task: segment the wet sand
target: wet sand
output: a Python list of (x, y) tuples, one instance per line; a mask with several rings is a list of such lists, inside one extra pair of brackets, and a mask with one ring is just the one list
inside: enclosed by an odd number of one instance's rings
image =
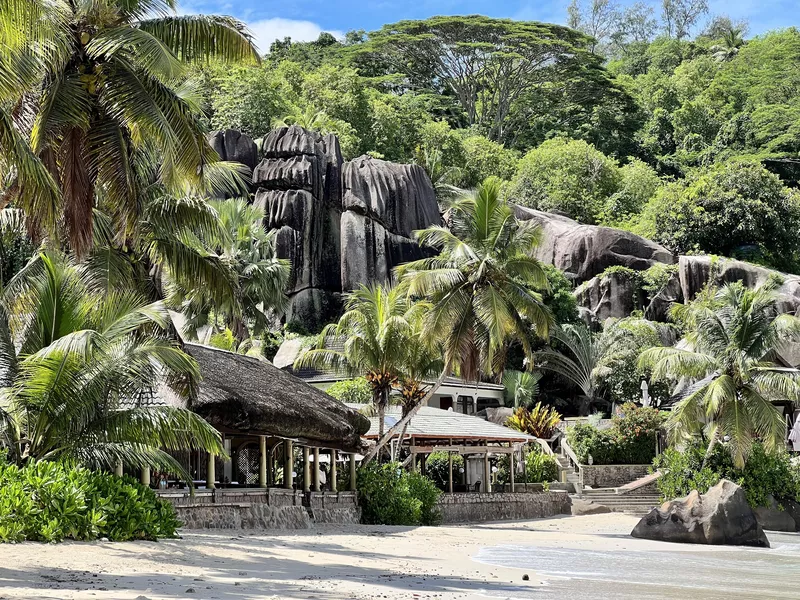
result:
[[(796, 536), (783, 537), (778, 552), (689, 546), (635, 540), (628, 535), (638, 519), (626, 515), (613, 514), (455, 527), (415, 528), (372, 526), (328, 526), (300, 532), (184, 531), (181, 539), (156, 542), (33, 544), (0, 546), (0, 599), (160, 599), (193, 598), (232, 600), (255, 598), (320, 599), (371, 599), (598, 598), (627, 598), (716, 597), (703, 594), (703, 586), (716, 586), (713, 570), (730, 557), (754, 567), (746, 573), (750, 579), (763, 571), (768, 578), (775, 556), (782, 557), (779, 566), (793, 582), (800, 581), (800, 551), (794, 554)], [(703, 573), (701, 588), (687, 589), (667, 584), (695, 580)], [(671, 567), (683, 569), (696, 565), (695, 572), (676, 572)], [(668, 573), (672, 575), (653, 582), (653, 574)], [(724, 597), (747, 598), (745, 592)]]

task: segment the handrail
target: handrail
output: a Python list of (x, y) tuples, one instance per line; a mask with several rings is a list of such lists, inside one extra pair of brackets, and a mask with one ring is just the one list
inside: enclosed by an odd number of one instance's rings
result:
[(551, 448), (547, 442), (548, 441), (541, 438), (535, 437), (535, 441), (541, 446), (545, 453), (545, 454), (554, 455), (552, 448)]
[(565, 454), (576, 468), (580, 469), (581, 464), (577, 456), (565, 437), (561, 442), (561, 447)]

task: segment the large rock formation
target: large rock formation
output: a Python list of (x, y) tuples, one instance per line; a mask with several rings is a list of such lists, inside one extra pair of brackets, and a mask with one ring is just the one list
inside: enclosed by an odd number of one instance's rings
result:
[(440, 222), (439, 208), (434, 191), (424, 170), (419, 165), (397, 164), (375, 159), (365, 155), (345, 164), (343, 168), (343, 183), (341, 233), (342, 259), (342, 285), (344, 290), (353, 289), (359, 284), (386, 280), (396, 265), (423, 257), (423, 253), (412, 237), (412, 232)]
[(309, 328), (315, 328), (331, 319), (339, 309), (338, 295), (341, 291), (339, 225), (341, 217), (340, 192), (340, 178), (342, 159), (337, 138), (313, 133), (296, 126), (275, 129), (266, 138), (263, 145), (264, 157), (254, 170), (253, 180), (257, 188), (254, 203), (265, 211), (265, 227), (277, 231), (277, 254), (290, 260), (292, 267), (289, 289), (290, 303), (286, 319), (299, 321)]
[(601, 273), (608, 267), (618, 265), (637, 270), (644, 270), (658, 263), (671, 264), (675, 262), (673, 255), (665, 248), (651, 241), (626, 231), (611, 228), (581, 224), (567, 217), (517, 206), (514, 210), (518, 219), (536, 221), (541, 227), (544, 240), (535, 253), (538, 259), (554, 265), (571, 277), (578, 283), (582, 283)]
[(258, 161), (258, 154), (256, 145), (250, 137), (235, 130), (230, 129), (222, 131), (215, 131), (210, 134), (208, 139), (210, 144), (223, 161), (238, 162), (247, 166), (250, 170), (254, 169)]
[(624, 318), (639, 309), (643, 301), (643, 294), (636, 281), (624, 273), (612, 271), (595, 277), (577, 287), (574, 293), (578, 301), (579, 310), (584, 321), (590, 324), (597, 324), (602, 323), (609, 318)]
[(296, 320), (311, 330), (331, 321), (341, 308), (341, 293), (355, 289), (358, 285), (386, 281), (396, 265), (422, 257), (424, 253), (413, 239), (412, 232), (441, 222), (435, 192), (424, 170), (416, 165), (395, 164), (365, 156), (343, 164), (337, 137), (323, 136), (295, 126), (276, 129), (263, 139), (263, 158), (258, 164), (256, 146), (249, 137), (232, 130), (213, 133), (208, 140), (223, 159), (240, 162), (253, 169), (254, 203), (265, 211), (265, 227), (277, 232), (277, 254), (291, 261), (292, 269), (289, 287), (290, 304), (286, 320)]
[(719, 545), (741, 545), (763, 547), (769, 547), (769, 542), (755, 514), (747, 502), (744, 491), (736, 484), (727, 480), (722, 480), (702, 496), (695, 489), (687, 497), (664, 503), (660, 508), (654, 508), (649, 514), (642, 518), (631, 533), (633, 537), (670, 542)]

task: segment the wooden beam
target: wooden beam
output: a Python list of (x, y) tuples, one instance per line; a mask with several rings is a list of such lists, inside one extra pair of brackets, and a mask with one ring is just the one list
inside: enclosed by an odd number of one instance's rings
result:
[(303, 448), (303, 488), (304, 492), (309, 492), (311, 488), (311, 475), (309, 455), (309, 449), (306, 445)]
[(267, 477), (267, 453), (266, 436), (259, 436), (259, 473), (258, 486), (261, 488), (266, 488), (268, 484)]
[(330, 462), (331, 466), (330, 470), (331, 480), (331, 492), (338, 492), (337, 469), (337, 451), (334, 449), (330, 449)]
[(448, 486), (448, 492), (452, 494), (454, 489), (453, 482), (453, 456), (452, 452), (448, 452), (449, 473)]
[(501, 454), (507, 454), (513, 452), (513, 448), (497, 446), (485, 446), (454, 445), (452, 446), (417, 446), (410, 449), (412, 454), (428, 454), (440, 451), (448, 451), (457, 452), (461, 454), (483, 454), (487, 452)]
[(319, 452), (319, 448), (315, 447), (313, 450), (314, 465), (313, 468), (313, 491), (318, 492), (320, 491), (320, 482), (319, 459), (320, 455)]

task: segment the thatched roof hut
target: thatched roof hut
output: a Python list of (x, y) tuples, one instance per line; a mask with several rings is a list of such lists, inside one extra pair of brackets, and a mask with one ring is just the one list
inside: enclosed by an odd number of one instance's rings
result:
[(367, 418), (321, 391), (263, 360), (197, 344), (185, 343), (183, 349), (199, 363), (202, 377), (198, 392), (191, 402), (191, 409), (221, 431), (263, 435), (294, 439), (306, 445), (338, 449), (349, 452), (358, 451), (362, 446), (361, 435), (368, 431), (370, 424)]

